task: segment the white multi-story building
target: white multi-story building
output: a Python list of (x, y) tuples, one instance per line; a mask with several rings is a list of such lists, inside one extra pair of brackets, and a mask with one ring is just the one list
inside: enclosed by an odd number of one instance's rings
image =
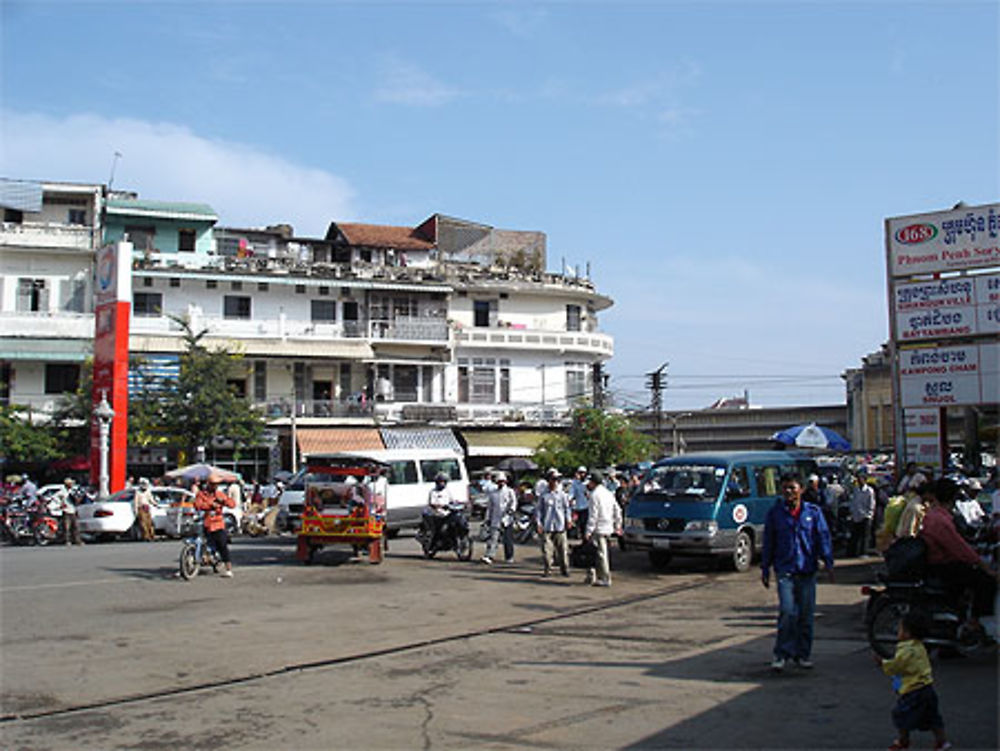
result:
[[(54, 239), (75, 224), (58, 222), (48, 207), (62, 201), (66, 186), (42, 183), (39, 221), (4, 222), (0, 237), (3, 246), (0, 349), (4, 401), (50, 410), (57, 388), (74, 386), (72, 371), (57, 381), (61, 369), (78, 371), (93, 338), (91, 263), (97, 244), (128, 238), (134, 245), (131, 353), (140, 356), (144, 367), (169, 376), (183, 347), (181, 317), (196, 331), (207, 330), (203, 343), (240, 351), (244, 357), (229, 384), (261, 408), (278, 435), (311, 435), (313, 449), (344, 425), (402, 425), (436, 423), (451, 426), (517, 425), (523, 427), (559, 424), (574, 404), (592, 397), (595, 373), (613, 354), (613, 338), (599, 330), (597, 314), (612, 304), (586, 279), (545, 272), (545, 237), (542, 233), (505, 231), (436, 214), (415, 228), (332, 222), (324, 238), (299, 238), (285, 225), (261, 229), (217, 227), (215, 214), (208, 205), (141, 200), (133, 194), (111, 194), (102, 204), (102, 186), (76, 186), (90, 201), (84, 214), (87, 243), (74, 248), (70, 265)], [(37, 279), (59, 292), (58, 301), (27, 296)], [(38, 225), (35, 235), (24, 228)]]

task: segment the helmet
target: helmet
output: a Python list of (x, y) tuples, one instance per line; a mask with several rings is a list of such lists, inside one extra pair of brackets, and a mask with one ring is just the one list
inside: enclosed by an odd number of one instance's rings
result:
[(449, 477), (446, 473), (442, 472), (438, 472), (435, 476), (434, 481), (439, 484), (443, 483), (447, 483), (449, 481)]

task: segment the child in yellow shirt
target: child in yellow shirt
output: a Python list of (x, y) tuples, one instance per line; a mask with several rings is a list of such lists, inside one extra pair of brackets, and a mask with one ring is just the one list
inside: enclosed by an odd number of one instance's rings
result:
[(938, 708), (938, 698), (934, 689), (931, 667), (927, 652), (921, 640), (927, 633), (927, 618), (919, 611), (910, 611), (903, 615), (898, 628), (898, 641), (893, 659), (883, 660), (876, 655), (875, 660), (886, 675), (894, 676), (894, 684), (899, 681), (897, 703), (892, 712), (893, 721), (899, 735), (888, 748), (892, 751), (910, 748), (910, 732), (914, 730), (930, 731), (934, 734), (936, 751), (944, 751), (953, 747), (945, 738), (943, 721)]

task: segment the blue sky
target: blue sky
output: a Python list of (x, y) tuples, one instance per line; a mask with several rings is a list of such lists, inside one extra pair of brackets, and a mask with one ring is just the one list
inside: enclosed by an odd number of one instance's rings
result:
[(616, 300), (600, 324), (617, 339), (610, 386), (625, 400), (645, 403), (642, 374), (670, 361), (665, 407), (691, 409), (748, 389), (753, 404), (830, 404), (844, 401), (841, 374), (887, 338), (883, 224), (886, 217), (997, 201), (1000, 196), (997, 2), (750, 2), (466, 2), (133, 3), (3, 2), (0, 174), (11, 177), (106, 182), (117, 150), (115, 185), (154, 199), (207, 201), (228, 225), (291, 222), (300, 234), (321, 234), (331, 219), (414, 225), (436, 211), (505, 228), (547, 232), (550, 269), (590, 264), (597, 287)]

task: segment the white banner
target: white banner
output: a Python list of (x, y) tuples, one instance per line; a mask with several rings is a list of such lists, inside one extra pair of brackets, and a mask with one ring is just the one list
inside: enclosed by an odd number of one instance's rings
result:
[(927, 339), (943, 339), (1000, 333), (1000, 272), (974, 276), (966, 276), (913, 283), (902, 283), (895, 286), (893, 303), (897, 341), (904, 342)]
[(1000, 203), (974, 207), (965, 207), (949, 211), (906, 216), (888, 219), (886, 224), (889, 253), (889, 272), (892, 277), (897, 277), (994, 266), (1000, 266)]
[(941, 467), (941, 429), (938, 408), (916, 408), (904, 410), (904, 422), (906, 463), (914, 462), (924, 467), (929, 467), (935, 470), (935, 474), (939, 474)]
[(900, 365), (901, 403), (904, 408), (920, 407), (980, 404), (982, 396), (979, 371), (980, 353), (979, 345), (970, 345), (909, 349), (900, 351)]

